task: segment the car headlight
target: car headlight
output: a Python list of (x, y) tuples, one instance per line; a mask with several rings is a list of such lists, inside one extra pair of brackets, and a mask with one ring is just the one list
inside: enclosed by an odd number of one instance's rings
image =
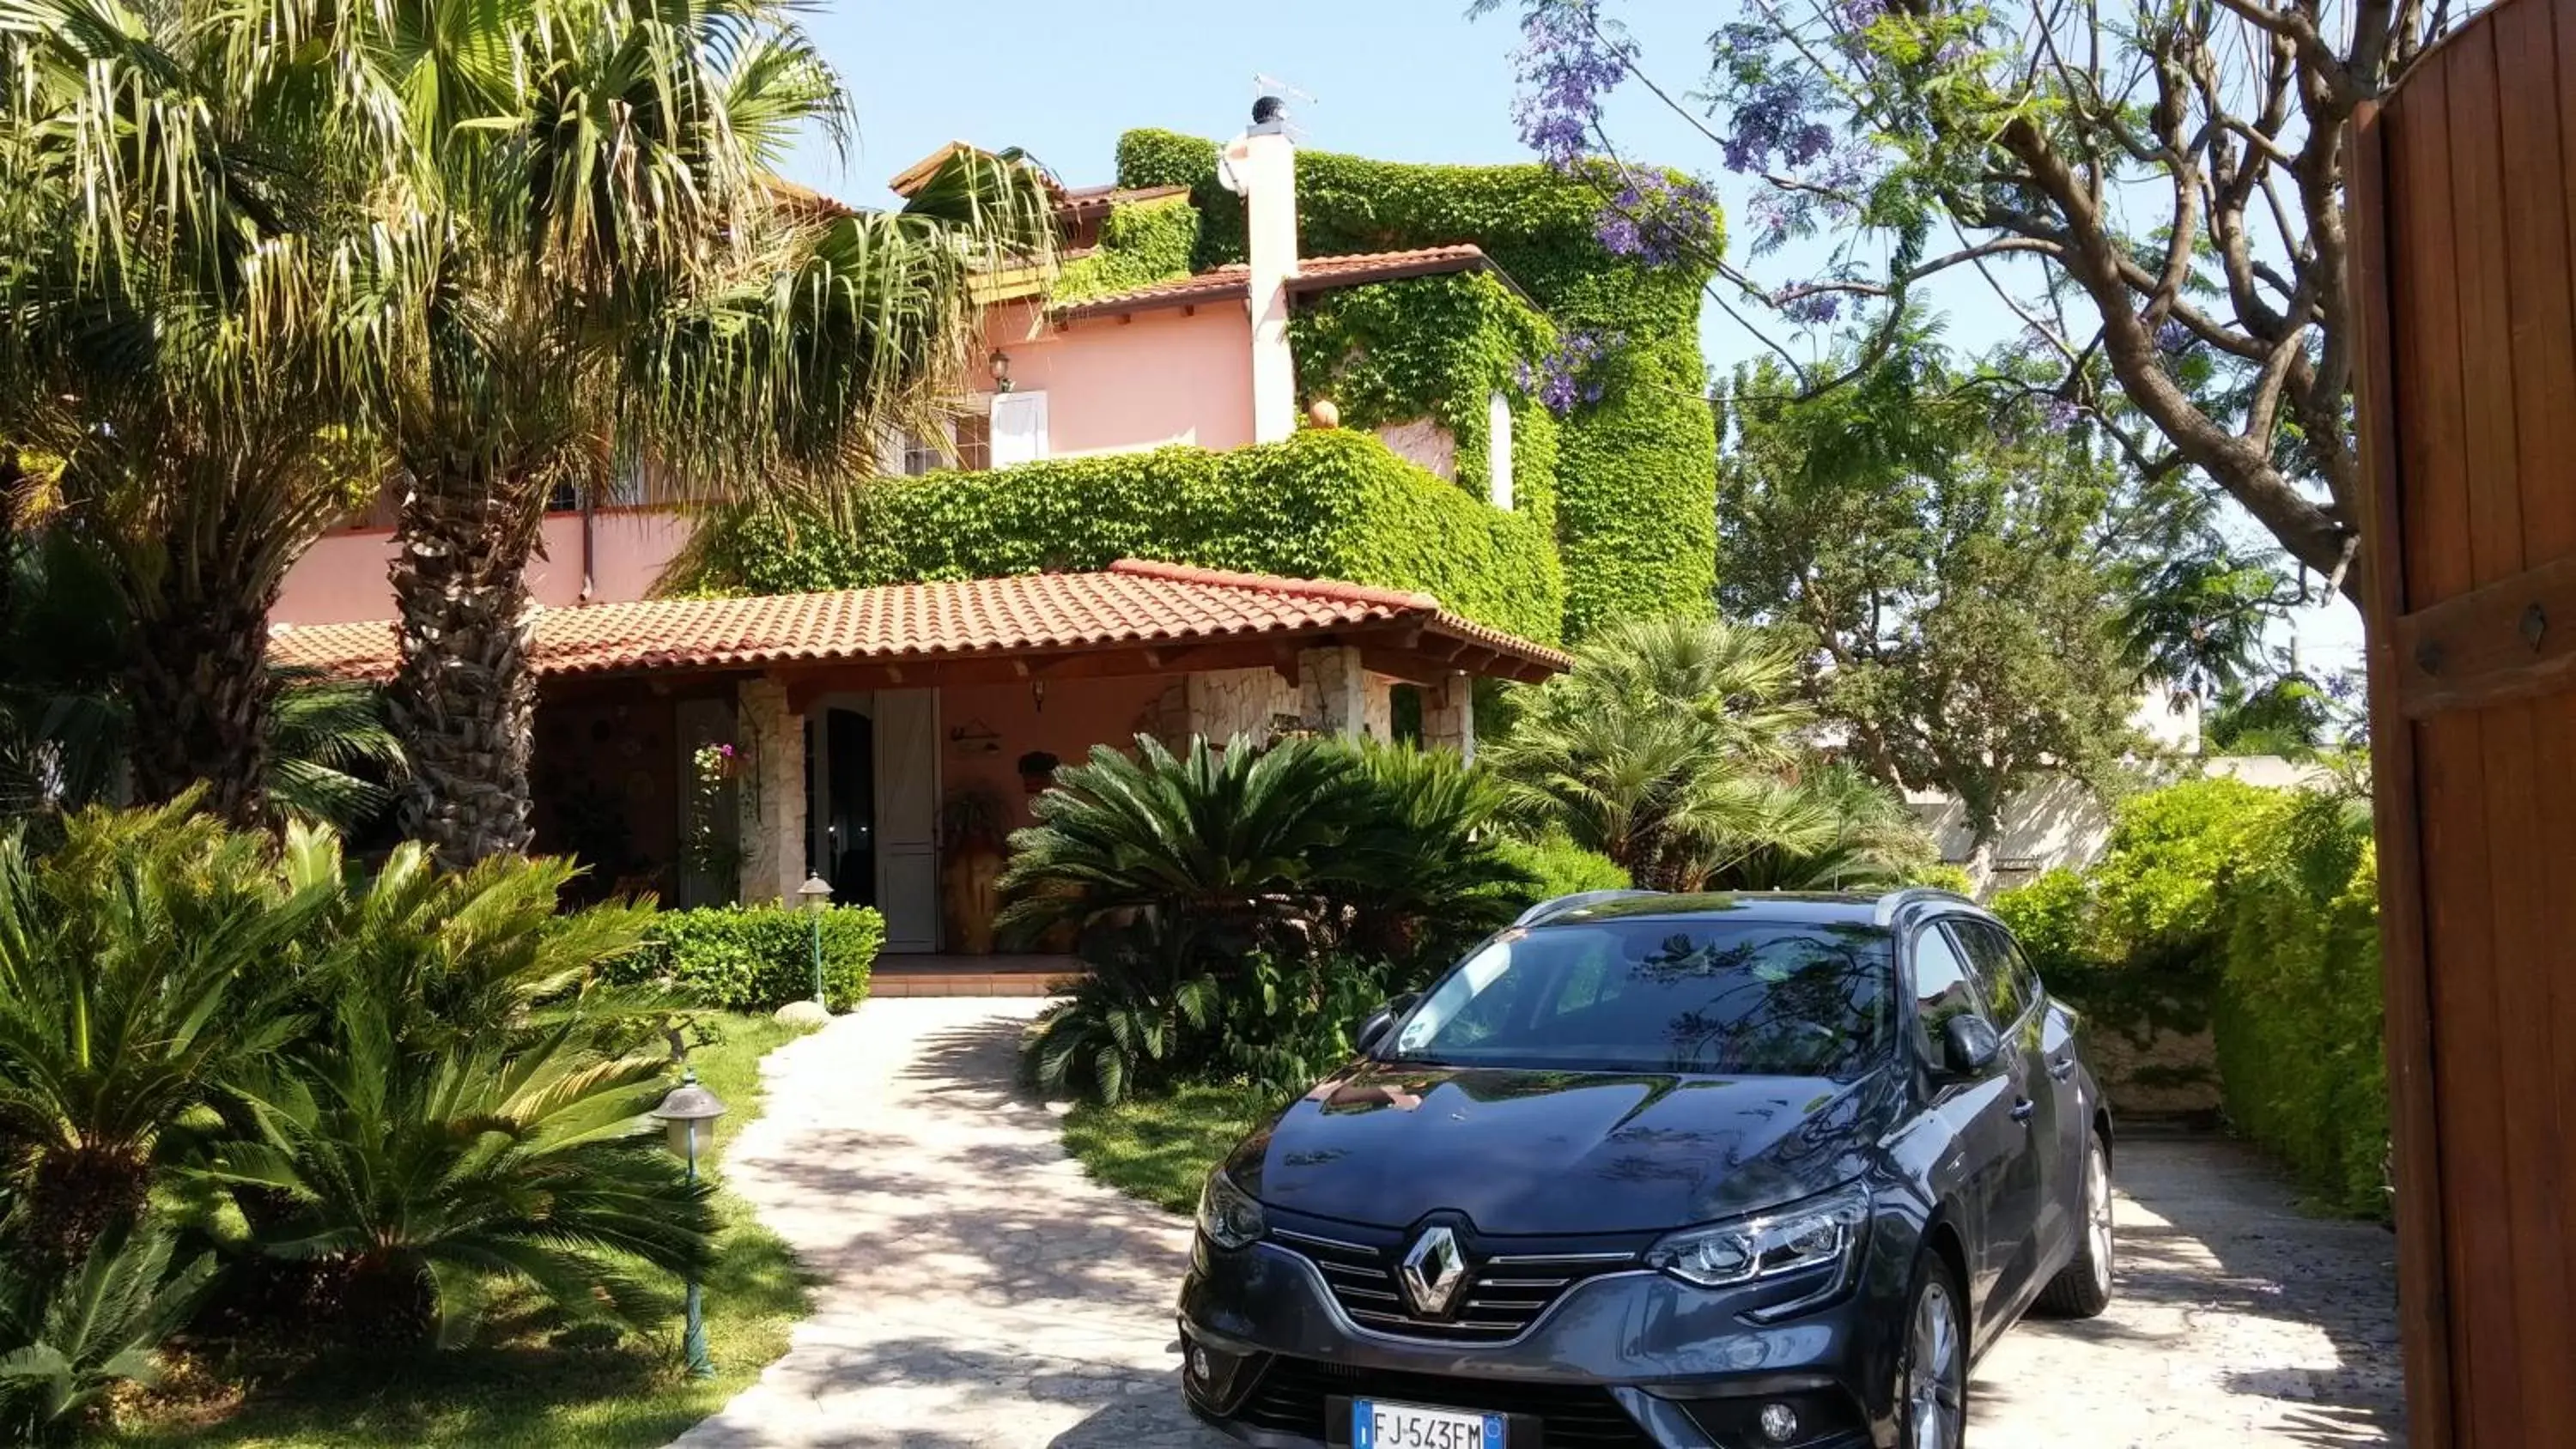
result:
[(1205, 1184), (1197, 1214), (1197, 1227), (1206, 1237), (1220, 1248), (1239, 1249), (1259, 1240), (1266, 1234), (1266, 1222), (1260, 1204), (1236, 1187), (1221, 1170), (1211, 1172)]
[(1649, 1265), (1699, 1287), (1729, 1287), (1846, 1261), (1869, 1214), (1869, 1198), (1866, 1188), (1856, 1184), (1827, 1194), (1739, 1220), (1675, 1233), (1658, 1242), (1646, 1257)]

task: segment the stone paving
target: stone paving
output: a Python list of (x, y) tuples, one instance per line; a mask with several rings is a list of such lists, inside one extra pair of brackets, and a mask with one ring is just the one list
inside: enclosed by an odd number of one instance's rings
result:
[[(786, 1357), (674, 1449), (738, 1449), (742, 1446), (905, 1446), (909, 1449), (1210, 1449), (1233, 1442), (1195, 1425), (1180, 1406), (1170, 1302), (1188, 1249), (1185, 1222), (1090, 1183), (1059, 1149), (1054, 1115), (1011, 1092), (1013, 1046), (1043, 1002), (968, 998), (878, 1000), (768, 1058), (769, 1110), (728, 1151), (728, 1180), (827, 1282)], [(2223, 1142), (2137, 1140), (2120, 1157), (2122, 1274), (2113, 1311), (2090, 1324), (2024, 1323), (1980, 1367), (1970, 1442), (1974, 1449), (2327, 1446), (2398, 1443), (2401, 1393), (2392, 1320), (2393, 1238), (2378, 1228), (2305, 1219), (2255, 1160)]]

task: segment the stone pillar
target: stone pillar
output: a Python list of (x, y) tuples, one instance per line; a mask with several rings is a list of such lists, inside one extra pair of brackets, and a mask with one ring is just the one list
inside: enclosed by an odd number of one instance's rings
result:
[(1440, 685), (1421, 688), (1422, 742), (1426, 748), (1445, 748), (1457, 751), (1471, 765), (1477, 755), (1473, 711), (1473, 677), (1463, 673), (1450, 674)]
[[(1311, 727), (1322, 733), (1356, 737), (1366, 734), (1371, 720), (1372, 681), (1356, 648), (1344, 646), (1300, 651), (1298, 661), (1303, 716)], [(1378, 738), (1384, 738), (1386, 725), (1380, 722)], [(1378, 712), (1382, 721), (1387, 711), (1383, 705)]]
[(1306, 714), (1299, 690), (1286, 682), (1276, 670), (1266, 667), (1203, 671), (1187, 676), (1187, 732), (1205, 735), (1213, 745), (1221, 746), (1237, 734), (1257, 745), (1265, 745), (1275, 737), (1279, 716), (1296, 718)]
[(737, 736), (749, 753), (751, 770), (739, 789), (741, 867), (739, 898), (744, 904), (796, 902), (796, 891), (806, 877), (808, 860), (806, 758), (803, 715), (790, 712), (785, 685), (765, 678), (746, 681), (738, 689)]

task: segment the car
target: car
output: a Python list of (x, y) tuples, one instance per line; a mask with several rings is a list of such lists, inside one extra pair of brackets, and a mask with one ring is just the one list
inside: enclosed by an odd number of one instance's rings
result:
[(1875, 895), (1590, 893), (1540, 905), (1468, 954), (1423, 992), (1391, 1001), (1357, 1030), (1358, 1056), (1245, 1139), (1207, 1178), (1179, 1306), (1183, 1392), (1197, 1417), (1262, 1449), (1326, 1445), (1365, 1449), (1960, 1449), (1974, 1361), (2027, 1311), (2099, 1314), (2112, 1297), (2111, 1120), (2068, 1008), (2051, 999), (2007, 927), (1966, 898), (1919, 887)]

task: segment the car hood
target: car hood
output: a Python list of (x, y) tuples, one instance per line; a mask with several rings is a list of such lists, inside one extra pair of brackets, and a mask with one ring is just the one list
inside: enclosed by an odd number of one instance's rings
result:
[(1363, 1060), (1321, 1084), (1238, 1147), (1226, 1166), (1237, 1185), (1263, 1203), (1305, 1214), (1388, 1227), (1403, 1227), (1434, 1211), (1459, 1210), (1482, 1233), (1548, 1235), (1657, 1231), (1754, 1212), (1830, 1189), (1859, 1175), (1895, 1108), (1894, 1073), (1881, 1071), (1851, 1083), (1804, 1077), (1730, 1077), (1437, 1067)]

